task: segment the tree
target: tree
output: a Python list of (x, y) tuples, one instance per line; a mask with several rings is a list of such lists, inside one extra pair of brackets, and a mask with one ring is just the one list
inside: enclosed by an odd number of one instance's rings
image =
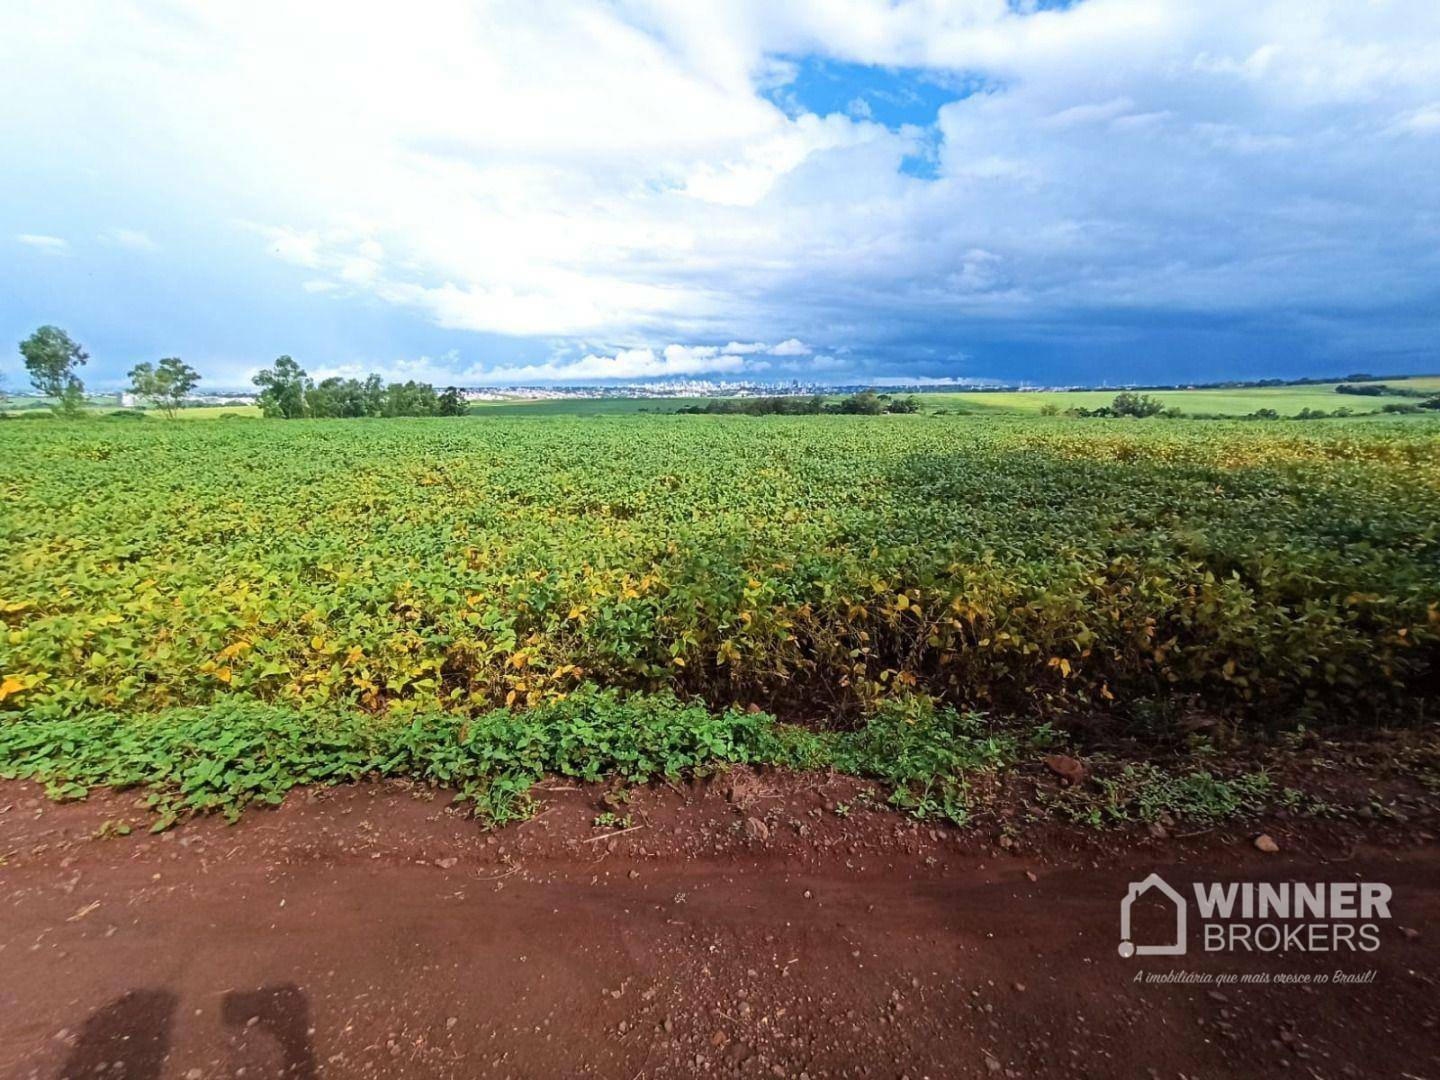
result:
[(889, 400), (884, 411), (895, 414), (914, 414), (920, 412), (920, 402), (915, 396), (911, 395), (906, 397)]
[(1123, 392), (1116, 395), (1109, 408), (1114, 416), (1144, 418), (1160, 415), (1165, 409), (1164, 403), (1151, 395)]
[(372, 417), (380, 417), (385, 414), (386, 390), (383, 380), (379, 374), (372, 373), (368, 376), (363, 385), (363, 393), (365, 404), (365, 410), (364, 415)]
[(319, 418), (354, 418), (368, 415), (367, 398), (364, 384), (352, 378), (331, 377), (323, 380), (306, 394), (308, 415)]
[(147, 362), (136, 365), (129, 373), (130, 381), (129, 392), (148, 401), (172, 418), (184, 399), (201, 380), (197, 371), (176, 357), (161, 359), (156, 367)]
[(84, 386), (76, 372), (77, 368), (85, 364), (89, 356), (64, 330), (47, 324), (39, 328), (19, 346), (33, 385), (42, 396), (57, 399), (57, 410), (67, 415), (77, 415), (84, 403)]
[(837, 410), (842, 413), (870, 415), (877, 415), (883, 412), (884, 404), (874, 389), (868, 389), (844, 398), (839, 404)]
[(301, 418), (308, 415), (307, 395), (313, 388), (313, 384), (305, 371), (288, 355), (281, 355), (276, 361), (273, 368), (260, 371), (251, 381), (262, 390), (257, 399), (264, 416), (291, 419)]
[(404, 383), (391, 383), (386, 387), (385, 396), (384, 416), (391, 417), (434, 415), (438, 408), (438, 399), (432, 385), (410, 380)]
[(465, 415), (468, 411), (467, 405), (460, 391), (454, 385), (445, 389), (438, 399), (438, 413), (442, 416), (456, 416)]

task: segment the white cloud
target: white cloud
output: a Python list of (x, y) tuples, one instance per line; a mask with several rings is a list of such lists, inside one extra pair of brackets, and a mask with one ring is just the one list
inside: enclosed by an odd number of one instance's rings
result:
[(794, 338), (790, 338), (774, 346), (768, 350), (770, 355), (784, 357), (804, 356), (811, 353), (811, 348), (803, 342)]
[(497, 365), (465, 363), (456, 351), (437, 357), (423, 357), (387, 362), (328, 365), (309, 372), (316, 380), (332, 376), (361, 378), (373, 371), (392, 381), (413, 379), (441, 384), (486, 385), (670, 379), (713, 374), (740, 376), (763, 370), (763, 364), (742, 356), (724, 353), (718, 346), (700, 346), (671, 343), (658, 351), (643, 347), (572, 356), (558, 355), (545, 362)]
[(150, 252), (158, 250), (159, 246), (146, 232), (136, 229), (121, 227), (114, 227), (101, 234), (100, 239), (107, 243), (137, 252)]
[[(295, 269), (293, 288), (405, 309), (443, 328), (558, 340), (569, 358), (515, 367), (568, 379), (732, 371), (748, 357), (797, 358), (847, 345), (908, 372), (912, 356), (956, 357), (973, 335), (1025, 335), (1070, 320), (1273, 317), (1276, 312), (1376, 313), (1433, 299), (1440, 200), (1432, 174), (1440, 83), (1440, 5), (1416, 2), (1294, 4), (1293, 0), (1089, 0), (1052, 12), (993, 0), (837, 0), (824, 4), (776, 4), (770, 0), (494, 0), (439, 0), (405, 12), (354, 4), (124, 5), (78, 3), (0, 10), (0, 125), (27, 140), (52, 139), (67, 168), (113, 178), (100, 221), (141, 220), (125, 207), (164, 199), (181, 221), (244, 222), (241, 241)], [(856, 106), (849, 115), (786, 114), (761, 92), (778, 90), (795, 110), (794, 58), (810, 54), (870, 65), (923, 67), (938, 77), (987, 79), (985, 91), (941, 109), (933, 178), (906, 175), (901, 164), (930, 144), (918, 130), (887, 131)], [(63, 253), (64, 240), (27, 234), (20, 242)], [(81, 71), (49, 62), (56, 53), (86, 56)], [(732, 343), (719, 349), (660, 345), (674, 341)]]
[(68, 241), (59, 237), (41, 234), (22, 233), (16, 235), (15, 240), (21, 244), (49, 254), (66, 254), (69, 249)]
[(1440, 134), (1440, 103), (1434, 103), (1407, 112), (1397, 118), (1392, 125), (1392, 130), (1411, 134), (1432, 135)]

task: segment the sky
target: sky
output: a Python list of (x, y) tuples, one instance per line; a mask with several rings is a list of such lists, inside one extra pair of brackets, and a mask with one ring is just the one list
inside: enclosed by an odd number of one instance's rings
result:
[[(1177, 382), (1316, 374), (1440, 372), (1440, 5), (1431, 0), (625, 0), (428, 0), (425, 4), (25, 0), (0, 7), (0, 333), (15, 343), (43, 322), (62, 325), (89, 349), (88, 383), (118, 386), (133, 363), (179, 354), (214, 388), (238, 387), (283, 352), (317, 376), (369, 373), (459, 385), (692, 378), (850, 383), (992, 380), (1050, 385)], [(25, 388), (14, 346), (0, 350), (4, 387)]]

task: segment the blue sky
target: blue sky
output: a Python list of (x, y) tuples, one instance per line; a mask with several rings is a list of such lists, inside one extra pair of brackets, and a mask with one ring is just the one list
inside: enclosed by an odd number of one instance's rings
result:
[[(0, 17), (0, 334), (15, 342), (44, 321), (68, 327), (91, 351), (90, 382), (114, 385), (136, 361), (181, 354), (215, 386), (238, 386), (282, 351), (317, 373), (382, 373), (464, 383), (703, 378), (827, 381), (986, 379), (1064, 384), (1440, 369), (1440, 7), (1423, 0), (1295, 4), (1277, 0), (1088, 0), (1065, 4), (999, 0), (832, 0), (828, 3), (443, 0), (401, 13), (330, 5), (137, 3), (5, 6)], [(0, 373), (11, 390), (25, 385), (17, 353), (3, 351)]]

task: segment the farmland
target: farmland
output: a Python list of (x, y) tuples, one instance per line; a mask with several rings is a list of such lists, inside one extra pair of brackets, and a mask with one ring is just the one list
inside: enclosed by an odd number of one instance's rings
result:
[[(531, 415), (499, 408), (472, 417), (380, 420), (53, 421), (0, 424), (0, 847), (17, 1036), (0, 1048), (0, 1072), (53, 1060), (60, 1075), (92, 1075), (162, 1031), (144, 1017), (112, 1038), (109, 1005), (121, 987), (171, 986), (182, 956), (187, 1019), (171, 1071), (232, 1055), (253, 1075), (275, 1074), (279, 1024), (294, 1014), (336, 1075), (477, 1075), (498, 1060), (558, 1073), (682, 1075), (734, 1045), (817, 1075), (891, 1073), (903, 1057), (940, 1076), (964, 1059), (990, 1075), (991, 1000), (1042, 1076), (1061, 1037), (1098, 1059), (1133, 1045), (1115, 1075), (1141, 1072), (1149, 1050), (1128, 1039), (1137, 1011), (1187, 1032), (1214, 998), (1148, 998), (1114, 948), (1115, 901), (1147, 873), (1322, 881), (1334, 868), (1391, 884), (1418, 925), (1433, 911), (1436, 675), (1440, 654), (1440, 424), (1427, 417), (1307, 423), (1002, 416)], [(1246, 985), (1245, 1044), (1199, 1036), (1195, 1056), (1245, 1071), (1284, 1023), (1332, 1060), (1419, 1060), (1428, 1021), (1336, 1040), (1349, 999), (1315, 1013)], [(1396, 934), (1369, 964), (1405, 994), (1402, 1013), (1427, 1018), (1431, 999), (1407, 972), (1429, 969), (1435, 945)], [(351, 1011), (368, 993), (376, 1019)]]
[(715, 709), (756, 704), (777, 713), (853, 716), (897, 695), (924, 693), (957, 706), (1048, 714), (1194, 696), (1212, 710), (1267, 719), (1409, 715), (1426, 708), (1440, 636), (1440, 466), (1436, 426), (1331, 422), (1308, 426), (951, 418), (491, 417), (450, 421), (10, 425), (0, 430), (6, 637), (0, 639), (5, 713), (69, 719), (98, 709), (130, 714), (240, 700), (399, 718), (434, 709), (459, 714), (552, 701), (587, 683), (618, 690), (670, 691)]
[[(1180, 409), (1188, 415), (1242, 417), (1266, 408), (1289, 417), (1305, 409), (1328, 412), (1347, 406), (1357, 414), (1375, 414), (1374, 419), (1392, 420), (1405, 418), (1379, 412), (1386, 405), (1413, 405), (1417, 399), (1409, 393), (1440, 393), (1440, 376), (1414, 376), (1383, 380), (1385, 387), (1408, 394), (1384, 393), (1370, 396), (1336, 394), (1337, 383), (1146, 391), (1167, 406)], [(1079, 408), (1094, 409), (1109, 404), (1117, 392), (1113, 390), (947, 390), (929, 391), (917, 396), (924, 412), (946, 411), (957, 414), (1037, 416), (1047, 407), (1062, 411)], [(472, 406), (474, 412), (485, 416), (498, 410), (508, 415), (589, 415), (664, 412), (707, 403), (707, 398), (636, 398), (632, 397), (486, 401)]]

